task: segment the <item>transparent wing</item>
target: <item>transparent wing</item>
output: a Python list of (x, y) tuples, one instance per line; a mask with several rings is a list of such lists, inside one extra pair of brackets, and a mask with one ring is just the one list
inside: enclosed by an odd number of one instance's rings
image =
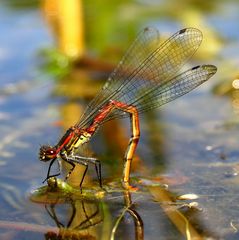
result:
[[(114, 100), (136, 106), (140, 112), (147, 111), (148, 107), (152, 105), (149, 100), (153, 100), (164, 87), (166, 83), (172, 84), (172, 79), (176, 80), (175, 76), (188, 59), (193, 55), (198, 48), (202, 40), (202, 34), (198, 29), (192, 28), (187, 28), (179, 31), (172, 36), (166, 41), (160, 45), (158, 41), (158, 31), (152, 28), (148, 28), (139, 34), (139, 35), (113, 73), (112, 73), (102, 89), (99, 93), (88, 106), (80, 121), (77, 125), (81, 127), (87, 126), (99, 112), (103, 106), (109, 102), (109, 100)], [(115, 109), (111, 113), (105, 120), (106, 121), (118, 117), (124, 117), (125, 113), (122, 111)], [(159, 106), (163, 104), (157, 103), (155, 107)]]
[(77, 125), (81, 125), (81, 127), (88, 124), (94, 117), (94, 116), (98, 114), (99, 109), (105, 105), (109, 100), (113, 98), (113, 94), (119, 87), (127, 82), (126, 72), (129, 77), (143, 61), (157, 49), (159, 42), (159, 33), (157, 29), (153, 28), (147, 27), (140, 32), (121, 60), (118, 65), (115, 69), (111, 74), (101, 90), (95, 98), (90, 102), (80, 120)]
[(139, 106), (137, 109), (139, 113), (158, 107), (176, 99), (177, 98), (189, 92), (206, 81), (212, 76), (216, 73), (217, 69), (214, 65), (204, 65), (200, 66), (197, 66), (184, 72), (170, 80), (161, 85), (160, 89), (156, 88), (147, 94), (143, 94), (135, 99), (135, 100), (141, 104), (135, 104)]

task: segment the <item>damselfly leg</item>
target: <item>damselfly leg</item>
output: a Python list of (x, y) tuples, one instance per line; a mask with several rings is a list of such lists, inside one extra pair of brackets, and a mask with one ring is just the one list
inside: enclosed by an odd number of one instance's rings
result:
[[(48, 168), (47, 175), (47, 176), (42, 183), (44, 183), (49, 179), (53, 177), (57, 177), (58, 176), (61, 174), (60, 171), (58, 173), (51, 175), (50, 174), (51, 168), (53, 164), (57, 159), (56, 158), (52, 160), (51, 161)], [(61, 167), (60, 166), (59, 162), (57, 160), (59, 171)]]
[(75, 155), (77, 156), (68, 156), (66, 161), (65, 158), (67, 157), (62, 157), (62, 159), (63, 159), (71, 165), (72, 167), (68, 173), (67, 174), (65, 178), (65, 180), (67, 180), (71, 174), (74, 169), (76, 164), (80, 164), (86, 167), (85, 168), (85, 169), (82, 176), (81, 180), (80, 185), (79, 185), (82, 190), (82, 185), (86, 174), (88, 169), (88, 164), (91, 164), (95, 166), (95, 168), (97, 176), (98, 181), (101, 188), (102, 188), (102, 184), (101, 169), (101, 163), (98, 159), (90, 157), (83, 157), (79, 156)]

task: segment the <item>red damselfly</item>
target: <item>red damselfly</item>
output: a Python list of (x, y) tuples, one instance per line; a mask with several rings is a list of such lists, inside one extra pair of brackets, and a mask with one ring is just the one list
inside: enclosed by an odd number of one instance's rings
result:
[(101, 90), (95, 98), (90, 103), (87, 107), (79, 122), (69, 128), (65, 134), (55, 146), (44, 145), (40, 149), (39, 156), (41, 161), (51, 161), (49, 166), (46, 180), (53, 176), (57, 176), (61, 173), (50, 175), (52, 165), (57, 159), (57, 163), (61, 159), (72, 165), (71, 169), (66, 176), (66, 180), (75, 168), (76, 163), (85, 165), (86, 167), (81, 180), (80, 187), (82, 185), (89, 163), (94, 164), (100, 185), (102, 186), (100, 161), (94, 158), (88, 158), (77, 155), (77, 150), (84, 144), (89, 141), (99, 127), (107, 121), (117, 118), (130, 116), (131, 121), (132, 133), (124, 158), (124, 166), (122, 182), (124, 187), (129, 188), (129, 183), (131, 162), (139, 140), (140, 134), (139, 121), (138, 114), (160, 106), (169, 102), (189, 92), (207, 80), (216, 73), (217, 69), (214, 65), (200, 65), (180, 73), (182, 67), (198, 48), (202, 40), (202, 33), (198, 29), (192, 28), (186, 28), (177, 32), (160, 45), (159, 42), (158, 31), (153, 28), (145, 28), (138, 36), (116, 68), (110, 76)]

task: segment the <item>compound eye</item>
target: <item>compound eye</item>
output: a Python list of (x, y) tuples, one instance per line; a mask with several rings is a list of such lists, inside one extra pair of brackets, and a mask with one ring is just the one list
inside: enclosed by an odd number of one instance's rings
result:
[(55, 155), (56, 152), (55, 149), (49, 149), (46, 151), (46, 155), (51, 156), (51, 155)]
[(40, 159), (40, 160), (44, 161), (48, 161), (54, 159), (56, 156), (57, 155), (56, 150), (55, 148), (47, 145), (43, 145), (40, 149), (39, 155)]

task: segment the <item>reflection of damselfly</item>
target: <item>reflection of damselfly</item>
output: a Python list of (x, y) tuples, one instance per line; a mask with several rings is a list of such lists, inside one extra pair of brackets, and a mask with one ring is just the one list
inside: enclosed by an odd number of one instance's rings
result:
[[(57, 202), (49, 205), (45, 205), (45, 208), (50, 217), (52, 218), (59, 229), (58, 233), (48, 231), (45, 235), (45, 240), (60, 239), (95, 239), (94, 234), (98, 233), (96, 231), (98, 225), (103, 221), (102, 214), (102, 208), (99, 203), (91, 202), (86, 202), (82, 200), (78, 200), (74, 201), (70, 199), (68, 199), (67, 203), (63, 204), (57, 204)], [(65, 224), (59, 219), (62, 214), (65, 218), (70, 216), (70, 217)], [(67, 212), (67, 214), (64, 214), (64, 208)]]
[[(198, 30), (194, 28), (188, 28), (180, 30), (163, 43), (159, 45), (158, 32), (155, 28), (145, 28), (138, 36), (131, 46), (122, 60), (106, 82), (99, 94), (89, 104), (79, 122), (75, 125), (67, 130), (65, 134), (54, 147), (45, 145), (40, 148), (40, 160), (45, 161), (51, 161), (49, 167), (47, 175), (47, 179), (51, 178), (50, 172), (52, 164), (57, 160), (61, 159), (69, 163), (72, 167), (65, 178), (67, 179), (75, 167), (76, 163), (82, 164), (86, 166), (80, 185), (81, 186), (87, 170), (89, 162), (94, 164), (100, 184), (101, 186), (101, 168), (100, 161), (94, 158), (81, 157), (76, 154), (78, 148), (82, 145), (89, 141), (101, 124), (112, 119), (130, 116), (131, 121), (132, 133), (124, 158), (124, 166), (122, 183), (125, 188), (129, 187), (129, 181), (131, 162), (140, 136), (139, 121), (138, 114), (160, 106), (177, 98), (189, 92), (207, 80), (216, 73), (216, 67), (212, 65), (202, 65), (194, 67), (184, 72), (179, 73), (180, 69), (185, 63), (195, 52), (198, 48), (202, 40), (202, 33)], [(52, 176), (60, 175), (58, 174)]]

